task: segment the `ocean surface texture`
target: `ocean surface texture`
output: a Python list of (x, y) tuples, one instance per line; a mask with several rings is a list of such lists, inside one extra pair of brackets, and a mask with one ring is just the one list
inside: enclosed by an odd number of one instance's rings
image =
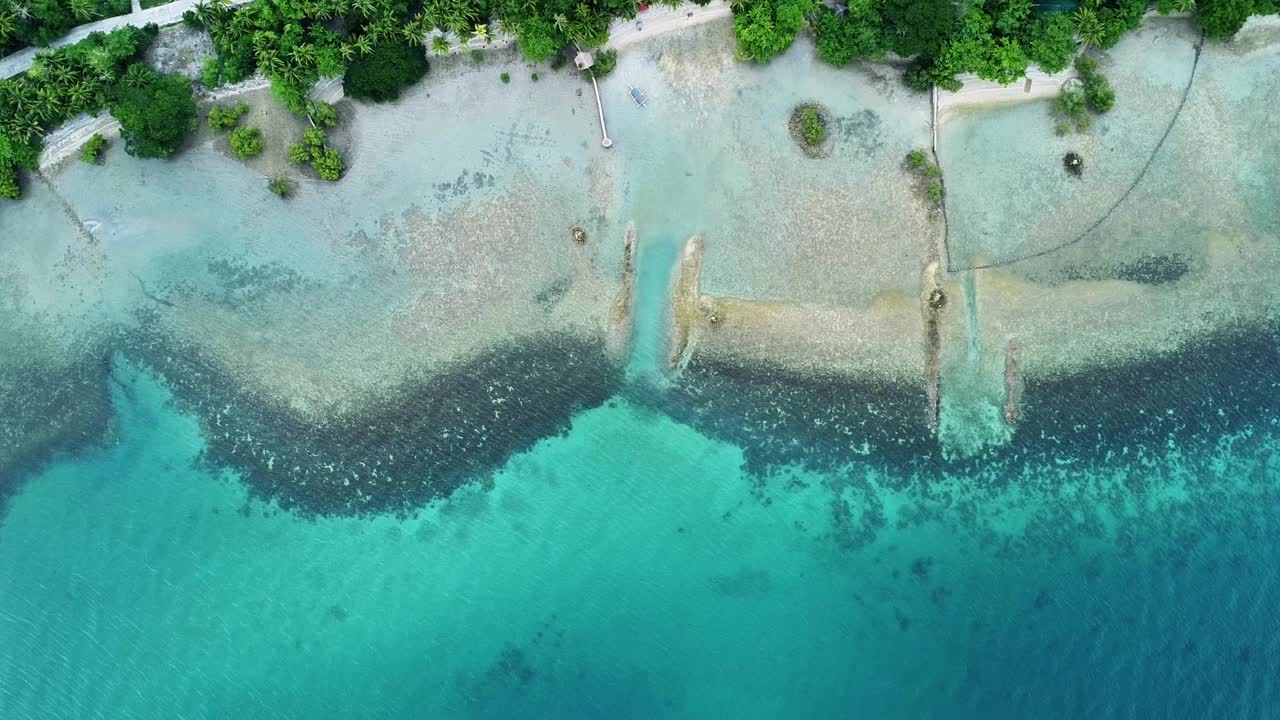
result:
[[(930, 233), (942, 234), (903, 178), (902, 156), (929, 141), (927, 97), (906, 93), (895, 78), (820, 66), (806, 40), (765, 68), (735, 63), (724, 25), (630, 49), (603, 89), (616, 147), (602, 151), (591, 88), (566, 72), (497, 92), (499, 71), (529, 75), (515, 56), (451, 68), (444, 62), (396, 107), (342, 106), (354, 148), (350, 174), (338, 185), (305, 184), (287, 206), (266, 193), (259, 178), (208, 140), (167, 163), (136, 161), (113, 147), (104, 167), (69, 167), (0, 212), (0, 429), (0, 483), (0, 720), (415, 719), (1252, 718), (1280, 718), (1280, 321), (1271, 284), (1209, 285), (1232, 258), (1275, 258), (1275, 118), (1259, 104), (1277, 89), (1277, 52), (1234, 63), (1226, 50), (1203, 60), (1204, 85), (1188, 90), (1188, 122), (1217, 123), (1211, 105), (1259, 103), (1222, 134), (1252, 151), (1238, 166), (1187, 169), (1204, 145), (1195, 125), (1174, 125), (1163, 156), (1130, 142), (1170, 127), (1173, 101), (1147, 113), (1125, 99), (1187, 87), (1194, 52), (1185, 30), (1139, 33), (1116, 56), (1156, 45), (1177, 67), (1116, 60), (1120, 105), (1083, 144), (1096, 185), (1060, 178), (1058, 145), (1014, 168), (981, 151), (1018, 134), (1055, 143), (1044, 104), (962, 114), (944, 134), (954, 262), (1006, 258), (1070, 241), (1130, 184), (1144, 203), (1204, 191), (1202, 226), (1177, 213), (1121, 204), (1111, 226), (1025, 272), (1044, 294), (1075, 281), (1122, 293), (1112, 318), (1150, 309), (1138, 341), (1086, 348), (1055, 338), (1074, 370), (1023, 376), (1015, 426), (1003, 413), (1006, 335), (982, 330), (1010, 277), (959, 271), (943, 343), (941, 427), (930, 429), (925, 381), (747, 363), (700, 353), (669, 370), (670, 276), (690, 235), (707, 237), (704, 293), (854, 308), (889, 290), (914, 302)], [(811, 161), (789, 144), (784, 117), (795, 102), (824, 97), (841, 121), (834, 157)], [(625, 229), (634, 222), (639, 241), (624, 353), (610, 356)], [(1215, 332), (1173, 337), (1178, 309), (1199, 297)], [(1076, 225), (1058, 225), (1051, 195), (1078, 192)], [(995, 188), (1044, 215), (982, 203), (982, 188)], [(1028, 365), (1052, 318), (1027, 316)], [(645, 84), (653, 106), (639, 112), (626, 103), (626, 80)], [(1139, 219), (1156, 215), (1160, 236), (1135, 234)]]

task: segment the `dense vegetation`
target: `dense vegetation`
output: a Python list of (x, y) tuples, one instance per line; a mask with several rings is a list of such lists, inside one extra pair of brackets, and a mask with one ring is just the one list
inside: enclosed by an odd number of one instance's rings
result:
[(21, 0), (0, 0), (0, 57), (27, 46), (44, 46), (59, 38), (73, 27), (99, 19), (129, 13), (131, 9), (129, 0), (34, 0), (28, 3)]
[[(1048, 73), (1068, 68), (1077, 50), (1077, 40), (1086, 47), (1111, 48), (1127, 31), (1137, 28), (1151, 4), (1149, 0), (1085, 0), (1076, 13), (1032, 12), (1032, 0), (977, 0), (963, 5), (949, 0), (849, 0), (842, 13), (820, 6), (807, 14), (822, 59), (840, 66), (856, 59), (877, 59), (890, 52), (915, 61), (904, 80), (920, 90), (935, 84), (945, 89), (958, 89), (957, 74), (968, 73), (1006, 84), (1023, 76), (1032, 62)], [(792, 9), (799, 0), (742, 0), (735, 5), (735, 26), (741, 55), (762, 62), (789, 47), (799, 27)], [(1222, 38), (1237, 32), (1251, 14), (1270, 14), (1280, 10), (1279, 0), (1160, 0), (1160, 11), (1192, 11), (1209, 38)]]
[(137, 63), (130, 65), (118, 86), (116, 95), (111, 104), (111, 113), (121, 124), (121, 134), (125, 142), (126, 153), (143, 157), (167, 157), (176, 151), (195, 125), (196, 110), (191, 83), (187, 78), (177, 75), (161, 75), (148, 66)]
[(398, 98), (402, 89), (419, 81), (428, 71), (428, 62), (421, 49), (398, 38), (393, 38), (374, 47), (368, 56), (355, 58), (348, 66), (343, 81), (345, 94), (353, 97), (370, 99), (378, 102), (394, 100)]
[(24, 75), (0, 81), (0, 197), (14, 198), (20, 193), (16, 168), (35, 169), (42, 144), (41, 138), (45, 131), (82, 112), (93, 113), (120, 102), (120, 98), (134, 90), (131, 84), (142, 80), (141, 71), (126, 71), (158, 32), (154, 25), (142, 29), (126, 27), (108, 34), (94, 33), (80, 42), (38, 57)]

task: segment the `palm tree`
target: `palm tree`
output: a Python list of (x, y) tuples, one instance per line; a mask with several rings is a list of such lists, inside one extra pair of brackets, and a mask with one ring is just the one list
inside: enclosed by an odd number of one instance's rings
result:
[(316, 56), (314, 45), (305, 42), (299, 44), (289, 51), (288, 55), (298, 66), (309, 66), (315, 63)]
[(553, 14), (553, 25), (558, 32), (565, 33), (568, 26), (568, 19), (564, 14), (560, 13)]
[(433, 52), (443, 55), (448, 53), (451, 49), (452, 45), (446, 36), (438, 35), (432, 38), (432, 48)]
[(135, 63), (128, 67), (121, 81), (126, 87), (139, 88), (145, 87), (153, 82), (155, 77), (155, 72), (151, 67), (140, 63)]
[(342, 57), (345, 61), (349, 61), (353, 59), (356, 53), (355, 47), (350, 43), (342, 43), (339, 47), (339, 51)]
[(1099, 47), (1105, 38), (1106, 34), (1105, 26), (1095, 9), (1088, 7), (1081, 7), (1073, 16), (1076, 32), (1085, 46)]
[(1175, 8), (1178, 12), (1187, 13), (1194, 11), (1196, 7), (1196, 0), (1177, 0)]
[(71, 86), (67, 92), (67, 96), (73, 108), (78, 109), (86, 107), (94, 95), (94, 90), (87, 82), (80, 82)]
[(6, 43), (16, 30), (16, 16), (11, 13), (0, 13), (0, 43)]
[(361, 35), (354, 40), (354, 44), (360, 55), (367, 55), (371, 53), (373, 48), (372, 44), (367, 36)]
[(95, 0), (70, 0), (70, 8), (74, 17), (81, 21), (86, 21), (98, 14), (97, 8), (97, 4)]
[(489, 43), (490, 38), (487, 24), (476, 24), (472, 32), (472, 37), (481, 40), (487, 44)]

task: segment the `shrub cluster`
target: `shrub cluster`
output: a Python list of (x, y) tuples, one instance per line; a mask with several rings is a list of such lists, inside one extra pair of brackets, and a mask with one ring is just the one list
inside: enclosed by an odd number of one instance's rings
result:
[(287, 179), (283, 177), (274, 177), (268, 181), (268, 190), (280, 197), (286, 197), (292, 192), (292, 183)]
[(1110, 110), (1114, 105), (1116, 97), (1114, 91), (1106, 77), (1099, 71), (1097, 61), (1088, 56), (1082, 55), (1076, 59), (1075, 66), (1081, 81), (1080, 85), (1069, 84), (1063, 87), (1055, 102), (1055, 111), (1058, 117), (1056, 132), (1060, 135), (1064, 135), (1074, 130), (1081, 132), (1088, 130), (1093, 122), (1089, 111), (1101, 114)]
[(245, 127), (232, 130), (229, 137), (231, 150), (238, 158), (245, 159), (259, 155), (264, 149), (264, 143), (259, 128)]
[(929, 153), (921, 148), (910, 152), (906, 157), (906, 164), (908, 168), (916, 178), (918, 189), (931, 206), (931, 213), (934, 213), (941, 208), (944, 192), (940, 167), (929, 159)]
[(304, 132), (304, 138), (302, 142), (292, 144), (288, 149), (288, 153), (290, 160), (296, 163), (309, 162), (321, 178), (332, 181), (337, 181), (345, 170), (345, 165), (339, 152), (327, 146), (327, 137), (324, 130), (318, 127), (308, 127)]
[(208, 116), (208, 124), (211, 129), (219, 131), (227, 130), (237, 126), (241, 117), (249, 112), (249, 106), (243, 103), (230, 107), (224, 107), (216, 106), (211, 109)]
[(826, 137), (826, 129), (816, 108), (812, 106), (805, 106), (801, 111), (800, 115), (801, 129), (805, 142), (811, 146), (816, 146), (822, 143)]
[(106, 145), (106, 140), (101, 134), (95, 133), (86, 144), (82, 147), (80, 159), (84, 162), (90, 164), (98, 164), (101, 158), (101, 154)]

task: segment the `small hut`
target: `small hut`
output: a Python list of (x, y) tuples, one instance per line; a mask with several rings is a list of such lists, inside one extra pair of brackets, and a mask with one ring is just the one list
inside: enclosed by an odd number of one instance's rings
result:
[(575, 56), (574, 61), (578, 70), (582, 71), (592, 67), (594, 63), (594, 59), (591, 53), (584, 51), (579, 51)]

